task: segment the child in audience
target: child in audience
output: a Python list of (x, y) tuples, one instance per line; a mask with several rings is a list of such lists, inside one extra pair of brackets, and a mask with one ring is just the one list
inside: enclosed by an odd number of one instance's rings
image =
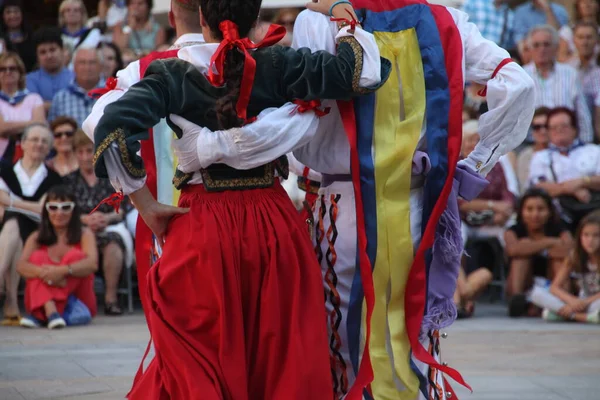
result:
[[(541, 307), (544, 307), (543, 318), (548, 321), (559, 321), (568, 320), (599, 324), (600, 320), (600, 271), (599, 267), (600, 257), (600, 212), (596, 211), (585, 217), (578, 226), (575, 248), (570, 256), (565, 261), (553, 280), (549, 291), (537, 287), (532, 293), (532, 301)], [(578, 295), (574, 295), (568, 290), (571, 286), (571, 277), (576, 282)]]

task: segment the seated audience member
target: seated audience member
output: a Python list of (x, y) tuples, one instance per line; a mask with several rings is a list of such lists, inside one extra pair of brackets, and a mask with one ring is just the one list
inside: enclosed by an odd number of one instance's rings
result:
[(117, 72), (124, 68), (124, 66), (120, 49), (113, 43), (106, 42), (102, 42), (98, 44), (98, 49), (100, 52), (102, 67), (102, 78), (106, 80), (111, 77), (116, 77)]
[(505, 250), (510, 262), (510, 269), (507, 281), (506, 291), (509, 298), (509, 316), (516, 317), (524, 315), (528, 309), (528, 300), (527, 295), (535, 284), (545, 285), (546, 280), (554, 276), (572, 247), (572, 236), (560, 220), (550, 197), (547, 193), (540, 189), (533, 188), (526, 191), (521, 199), (517, 215), (517, 222), (504, 233)]
[(54, 138), (54, 149), (56, 153), (52, 159), (48, 160), (46, 164), (61, 176), (65, 176), (73, 172), (78, 169), (78, 164), (77, 159), (74, 153), (73, 142), (73, 138), (77, 129), (77, 122), (71, 118), (62, 116), (55, 119), (51, 124), (51, 128)]
[(70, 296), (74, 296), (88, 309), (91, 316), (95, 316), (97, 308), (94, 290), (94, 273), (97, 269), (97, 251), (94, 233), (87, 228), (83, 228), (80, 219), (80, 211), (70, 188), (59, 184), (48, 191), (43, 207), (39, 230), (35, 231), (27, 240), (18, 264), (18, 272), (26, 279), (25, 298), (25, 305), (28, 315), (20, 320), (21, 327), (36, 328), (46, 323), (49, 329), (63, 328), (67, 324), (63, 316)]
[(67, 88), (73, 80), (74, 76), (73, 72), (69, 69), (65, 67), (65, 58), (63, 50), (63, 43), (60, 30), (55, 27), (43, 27), (34, 33), (34, 41), (36, 48), (36, 52), (39, 69), (35, 71), (31, 72), (27, 75), (27, 89), (32, 92), (40, 95), (44, 101), (45, 112), (48, 113), (50, 109), (54, 95), (60, 91)]
[(529, 179), (530, 173), (530, 166), (533, 155), (537, 152), (545, 149), (549, 146), (549, 141), (547, 129), (547, 116), (550, 111), (551, 110), (545, 107), (540, 107), (535, 111), (531, 125), (531, 129), (533, 141), (533, 145), (525, 147), (517, 156), (517, 173), (521, 192), (523, 192), (529, 187), (530, 183)]
[(59, 116), (67, 116), (72, 118), (77, 121), (79, 128), (90, 113), (96, 100), (88, 94), (92, 89), (103, 87), (104, 83), (101, 79), (101, 68), (98, 51), (95, 49), (78, 48), (73, 56), (75, 78), (68, 88), (62, 90), (55, 95), (49, 112), (48, 119), (51, 122)]
[(12, 163), (15, 152), (15, 147), (19, 137), (27, 126), (33, 123), (45, 123), (45, 113), (42, 99), (38, 94), (29, 92), (25, 86), (25, 68), (23, 62), (16, 53), (6, 52), (0, 56), (0, 157)]
[[(454, 301), (457, 307), (458, 314), (458, 318), (467, 318), (473, 315), (475, 308), (475, 300), (482, 294), (493, 279), (493, 274), (491, 270), (492, 262), (483, 262), (488, 265), (481, 265), (480, 259), (468, 259), (463, 255), (462, 262), (457, 281), (457, 285), (454, 297)], [(476, 267), (472, 267), (473, 263)]]
[(571, 110), (564, 108), (557, 108), (550, 111), (547, 118), (547, 125), (549, 136), (549, 148), (536, 152), (533, 156), (530, 167), (530, 183), (548, 192), (552, 198), (559, 200), (561, 207), (561, 216), (573, 231), (586, 209), (600, 208), (600, 199), (597, 195), (600, 189), (600, 146), (593, 144), (585, 144), (579, 139), (575, 114)]
[(126, 20), (121, 23), (116, 25), (113, 30), (113, 42), (122, 49), (133, 49), (139, 56), (147, 54), (166, 42), (166, 35), (165, 31), (153, 17), (152, 14), (153, 0), (126, 0), (128, 12)]
[(102, 39), (102, 35), (99, 29), (95, 28), (90, 28), (86, 26), (88, 15), (86, 7), (82, 0), (63, 0), (59, 6), (58, 25), (61, 29), (63, 42), (66, 49), (70, 55), (79, 47), (84, 48), (95, 48)]
[[(559, 269), (553, 280), (549, 292), (546, 288), (536, 287), (531, 295), (533, 303), (544, 308), (543, 316), (546, 321), (561, 321), (568, 320), (598, 324), (600, 323), (600, 271), (599, 267), (600, 257), (600, 215), (597, 211), (586, 216), (581, 222), (577, 232), (575, 248)], [(571, 278), (575, 278), (577, 287), (574, 295), (570, 292)]]
[(102, 261), (100, 265), (105, 280), (105, 315), (119, 315), (123, 313), (118, 303), (117, 292), (122, 269), (125, 263), (129, 261), (132, 251), (132, 238), (124, 223), (125, 210), (121, 207), (117, 213), (110, 205), (103, 204), (96, 208), (103, 200), (115, 192), (108, 179), (98, 179), (94, 173), (93, 162), (94, 146), (92, 142), (80, 129), (74, 136), (74, 147), (79, 166), (78, 170), (65, 177), (65, 184), (74, 192), (77, 203), (82, 213), (81, 222), (95, 232), (99, 256)]
[[(490, 171), (486, 178), (490, 183), (480, 194), (477, 198), (469, 202), (465, 201), (459, 201), (459, 209), (464, 222), (462, 226), (464, 243), (467, 243), (469, 238), (488, 237), (497, 237), (501, 242), (504, 227), (514, 212), (515, 197), (508, 188), (502, 165), (498, 163)], [(477, 121), (469, 121), (463, 125), (463, 140), (461, 152), (461, 157), (465, 158), (473, 151), (479, 140)]]
[(17, 53), (23, 61), (27, 72), (32, 70), (36, 61), (34, 45), (30, 29), (25, 17), (24, 9), (22, 0), (3, 0), (0, 4), (0, 33), (3, 37), (6, 50)]
[(16, 270), (16, 263), (20, 256), (23, 244), (31, 233), (38, 229), (38, 225), (46, 192), (53, 186), (61, 183), (61, 177), (46, 166), (44, 162), (52, 145), (52, 136), (48, 128), (44, 125), (33, 125), (25, 129), (22, 140), (23, 157), (14, 165), (5, 164), (0, 167), (0, 204), (6, 208), (0, 233), (0, 276), (5, 277), (6, 291), (3, 325), (18, 325), (20, 319), (17, 298), (17, 291), (19, 280)]

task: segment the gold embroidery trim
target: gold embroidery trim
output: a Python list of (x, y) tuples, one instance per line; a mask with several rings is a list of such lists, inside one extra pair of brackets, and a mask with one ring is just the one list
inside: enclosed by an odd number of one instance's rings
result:
[(189, 173), (184, 173), (178, 170), (177, 170), (175, 175), (172, 180), (172, 183), (176, 189), (181, 190), (181, 189), (184, 185), (186, 183), (193, 177), (193, 174)]
[(353, 52), (355, 57), (355, 61), (354, 72), (352, 80), (352, 88), (354, 92), (363, 94), (372, 92), (372, 90), (365, 88), (360, 87), (360, 78), (362, 73), (363, 65), (363, 49), (355, 38), (351, 36), (347, 36), (339, 39), (339, 43), (347, 43), (351, 48)]
[(96, 150), (93, 159), (93, 164), (95, 165), (100, 157), (108, 148), (112, 143), (116, 141), (119, 149), (121, 160), (130, 175), (136, 178), (143, 178), (146, 174), (144, 169), (135, 167), (129, 156), (129, 154), (125, 138), (125, 133), (122, 128), (118, 128), (105, 137)]
[(274, 170), (273, 164), (269, 163), (264, 166), (264, 172), (263, 176), (257, 177), (251, 177), (224, 179), (213, 179), (210, 174), (210, 172), (204, 169), (200, 171), (205, 189), (209, 191), (240, 190), (244, 189), (261, 188), (269, 187), (273, 185), (275, 181)]

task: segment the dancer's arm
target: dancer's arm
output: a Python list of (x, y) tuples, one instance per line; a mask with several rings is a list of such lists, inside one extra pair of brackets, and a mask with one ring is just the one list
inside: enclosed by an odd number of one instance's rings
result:
[(494, 43), (483, 38), (476, 26), (468, 21), (468, 16), (463, 12), (448, 8), (454, 18), (461, 35), (464, 46), (465, 56), (465, 81), (471, 81), (487, 85), (487, 100), (489, 111), (482, 115), (479, 120), (479, 134), (481, 138), (475, 149), (462, 163), (484, 175), (488, 173), (498, 161), (501, 156), (507, 153), (522, 143), (526, 136), (533, 116), (535, 101), (535, 94), (533, 82), (524, 70), (514, 62), (510, 62), (503, 65), (503, 60), (510, 60), (509, 54)]

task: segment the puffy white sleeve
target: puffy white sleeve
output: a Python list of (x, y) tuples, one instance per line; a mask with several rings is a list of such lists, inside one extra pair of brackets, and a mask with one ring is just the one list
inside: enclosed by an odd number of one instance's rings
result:
[[(131, 86), (140, 81), (140, 70), (139, 61), (134, 61), (126, 68), (117, 73), (117, 84), (114, 90), (109, 91), (96, 101), (90, 114), (82, 124), (82, 129), (91, 140), (94, 141), (94, 132), (96, 127), (104, 112), (105, 107), (119, 99)], [(144, 178), (140, 179), (131, 177), (122, 164), (119, 151), (115, 144), (106, 151), (106, 165), (110, 180), (112, 185), (116, 191), (123, 191), (124, 195), (128, 195), (138, 190), (144, 186), (146, 179)]]
[(282, 107), (263, 110), (256, 121), (243, 127), (222, 131), (213, 132), (206, 128), (202, 128), (196, 140), (196, 148), (201, 167), (205, 168), (214, 163), (224, 163), (236, 169), (244, 170), (254, 168), (272, 161), (307, 143), (314, 137), (318, 126), (318, 118), (314, 112), (298, 113), (296, 104), (288, 103)]
[(357, 40), (363, 50), (363, 65), (361, 75), (358, 86), (365, 87), (375, 86), (381, 82), (381, 62), (379, 50), (377, 44), (373, 35), (357, 27), (352, 35), (348, 31), (351, 27), (345, 27), (338, 31), (337, 24), (328, 17), (323, 14), (308, 10), (304, 10), (297, 16), (294, 26), (294, 33), (292, 47), (296, 49), (301, 48), (310, 48), (312, 51), (323, 50), (335, 55), (337, 42), (343, 37), (352, 36)]
[(526, 136), (533, 117), (535, 101), (534, 83), (527, 73), (514, 62), (510, 62), (499, 68), (504, 60), (510, 59), (509, 54), (494, 43), (483, 38), (476, 26), (468, 21), (468, 16), (461, 11), (449, 9), (455, 19), (463, 41), (465, 58), (465, 81), (471, 81), (487, 85), (487, 102), (489, 111), (481, 116), (479, 122), (479, 134), (481, 139), (471, 154), (461, 162), (485, 176), (491, 170), (501, 157), (521, 144)]
[(129, 87), (140, 81), (140, 65), (138, 60), (128, 65), (126, 69), (120, 70), (117, 74), (117, 84), (114, 90), (108, 92), (98, 99), (94, 105), (90, 114), (85, 120), (82, 125), (82, 129), (91, 140), (94, 141), (94, 131), (99, 121), (103, 114), (105, 107), (119, 99)]

